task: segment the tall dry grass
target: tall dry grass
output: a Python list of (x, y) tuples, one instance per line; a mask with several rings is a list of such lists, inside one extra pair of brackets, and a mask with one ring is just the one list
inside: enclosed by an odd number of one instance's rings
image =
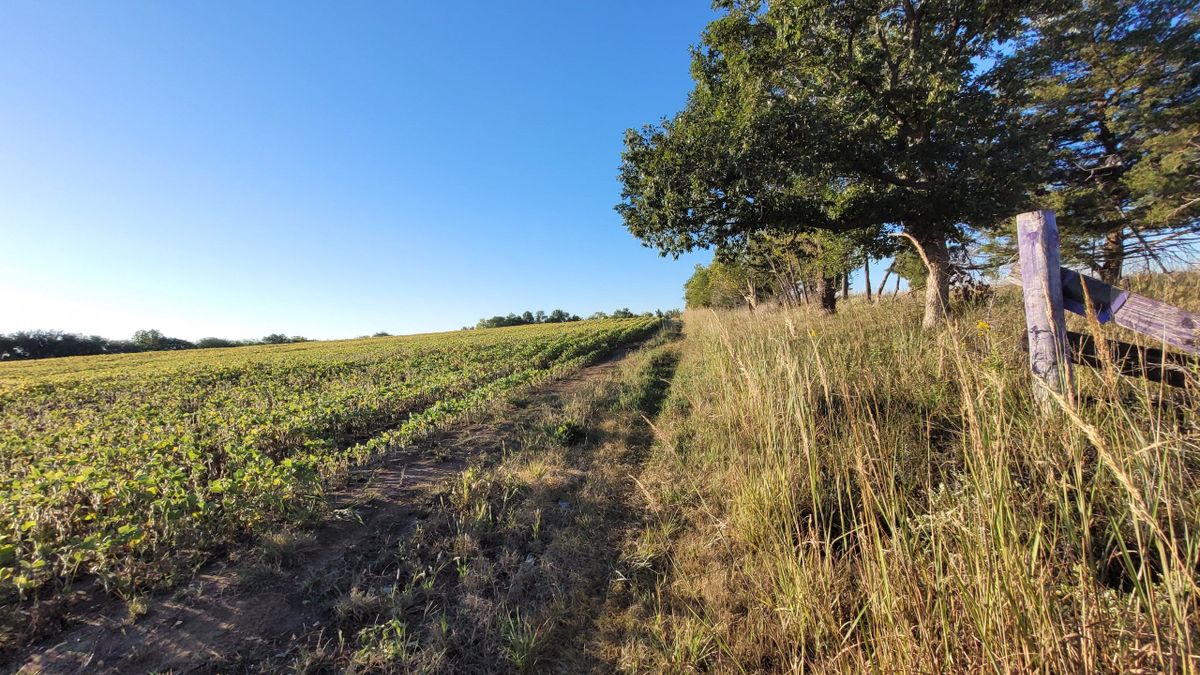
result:
[[(768, 314), (688, 312), (682, 358), (667, 409), (657, 423), (661, 439), (640, 482), (651, 501), (653, 518), (627, 546), (622, 578), (634, 600), (627, 611), (638, 627), (621, 646), (621, 665), (630, 670), (945, 672), (949, 671), (1070, 672), (1194, 671), (1198, 669), (1197, 574), (1200, 557), (1200, 451), (1195, 390), (1180, 392), (1139, 380), (1079, 370), (1077, 400), (1039, 409), (1019, 340), (1024, 326), (1019, 294), (1004, 291), (986, 306), (964, 310), (950, 328), (935, 334), (921, 332), (917, 302), (853, 303), (832, 319), (785, 311)], [(1194, 307), (1200, 298), (1200, 277), (1183, 275), (1168, 288), (1160, 278), (1135, 282), (1150, 295)]]

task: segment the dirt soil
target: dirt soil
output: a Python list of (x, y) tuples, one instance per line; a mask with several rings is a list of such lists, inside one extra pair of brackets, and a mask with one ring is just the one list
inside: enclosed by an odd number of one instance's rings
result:
[(4, 672), (36, 673), (223, 672), (253, 668), (252, 663), (283, 659), (300, 636), (311, 635), (330, 621), (336, 589), (346, 587), (346, 576), (356, 574), (356, 565), (400, 544), (430, 514), (435, 494), (479, 455), (496, 454), (518, 439), (510, 437), (525, 411), (556, 403), (595, 378), (615, 369), (628, 352), (621, 350), (599, 363), (547, 384), (524, 397), (523, 405), (506, 404), (480, 421), (460, 424), (430, 436), (413, 447), (395, 451), (374, 464), (359, 470), (344, 490), (331, 496), (330, 516), (310, 531), (282, 533), (251, 550), (234, 551), (200, 569), (189, 583), (170, 592), (129, 603), (99, 596), (79, 603), (64, 622), (65, 629), (26, 648), (0, 667)]

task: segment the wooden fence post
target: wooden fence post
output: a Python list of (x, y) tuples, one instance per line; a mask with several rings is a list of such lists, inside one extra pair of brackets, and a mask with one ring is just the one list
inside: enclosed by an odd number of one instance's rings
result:
[(1017, 236), (1029, 349), (1030, 366), (1034, 376), (1046, 386), (1037, 388), (1035, 394), (1045, 405), (1053, 400), (1047, 390), (1066, 395), (1070, 383), (1070, 379), (1060, 265), (1059, 238), (1053, 211), (1043, 210), (1017, 215)]

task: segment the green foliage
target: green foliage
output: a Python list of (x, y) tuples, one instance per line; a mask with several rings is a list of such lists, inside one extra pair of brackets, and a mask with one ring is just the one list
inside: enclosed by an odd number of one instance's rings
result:
[[(980, 234), (994, 236), (984, 253), (1011, 258), (1011, 216), (1039, 203), (1059, 212), (1066, 262), (1088, 265), (1110, 280), (1119, 276), (1126, 257), (1191, 259), (1200, 241), (1200, 80), (1200, 13), (1186, 0), (1038, 0), (1034, 2), (912, 3), (724, 0), (693, 53), (692, 74), (696, 83), (683, 110), (660, 124), (626, 132), (618, 210), (631, 233), (666, 256), (706, 247), (751, 263), (772, 262), (774, 292), (790, 303), (804, 278), (816, 278), (826, 291), (847, 265), (891, 252), (878, 235), (886, 228), (901, 227), (922, 245), (927, 271), (906, 271), (917, 284), (928, 276), (925, 326), (935, 325), (945, 310), (950, 282), (965, 279), (962, 249)], [(692, 306), (727, 306), (713, 298), (714, 279), (697, 274), (688, 293)], [(858, 252), (840, 250), (828, 233), (866, 232)], [(781, 238), (789, 244), (763, 257), (754, 248)], [(799, 242), (819, 232), (824, 241)]]
[[(814, 230), (787, 234), (762, 232), (750, 235), (739, 245), (719, 249), (713, 262), (708, 266), (697, 265), (684, 287), (685, 301), (688, 307), (734, 308), (748, 306), (769, 298), (776, 298), (785, 304), (795, 306), (802, 302), (801, 284), (809, 284), (833, 289), (836, 279), (851, 273), (862, 264), (864, 256), (879, 256), (890, 249), (891, 241), (876, 228), (846, 231)], [(832, 304), (835, 298), (830, 294), (824, 301)]]
[(579, 423), (573, 420), (569, 420), (561, 422), (548, 424), (546, 428), (547, 434), (555, 443), (565, 446), (573, 446), (583, 441), (586, 437), (586, 428)]
[(21, 331), (12, 334), (0, 335), (0, 361), (126, 352), (140, 350), (139, 346), (129, 342), (112, 341), (99, 336), (87, 336), (56, 331)]
[(279, 333), (275, 333), (266, 336), (260, 341), (264, 344), (288, 344), (290, 343), (305, 342), (309, 340), (301, 336), (289, 336)]
[[(949, 280), (947, 242), (963, 237), (963, 225), (989, 226), (1019, 207), (1029, 182), (1029, 160), (1016, 113), (1005, 108), (981, 63), (1005, 60), (998, 46), (1018, 33), (1027, 18), (1036, 16), (1044, 3), (881, 3), (865, 0), (840, 3), (800, 0), (768, 3), (731, 1), (719, 3), (728, 12), (708, 26), (693, 59), (694, 89), (684, 110), (660, 126), (627, 132), (621, 173), (623, 202), (617, 207), (630, 231), (647, 245), (673, 256), (696, 247), (738, 248), (759, 234), (781, 235), (866, 229), (877, 233), (885, 224), (899, 224), (921, 241), (938, 278), (932, 289), (944, 300)], [(811, 259), (828, 289), (828, 269), (862, 257), (836, 252), (836, 242), (826, 239), (819, 248), (828, 251)], [(927, 320), (937, 321), (945, 302), (932, 302)]]
[(476, 328), (491, 328), (517, 326), (541, 323), (560, 323), (574, 321), (580, 321), (581, 317), (556, 308), (547, 316), (541, 309), (535, 313), (527, 311), (520, 315), (511, 313), (506, 316), (498, 315), (490, 318), (482, 319), (477, 323)]
[(183, 339), (167, 337), (157, 330), (151, 329), (136, 331), (131, 341), (138, 349), (146, 351), (160, 351), (195, 348), (194, 344)]
[(927, 269), (917, 253), (911, 249), (904, 249), (896, 254), (894, 260), (894, 272), (907, 281), (910, 288), (918, 290), (926, 288)]
[(241, 343), (231, 340), (213, 337), (205, 337), (207, 338), (202, 338), (195, 343), (197, 348), (216, 348), (237, 346)]
[(711, 276), (709, 268), (698, 263), (694, 269), (692, 276), (685, 282), (684, 289), (685, 304), (687, 308), (712, 307), (712, 299)]
[(688, 307), (707, 307), (730, 308), (747, 306), (751, 288), (756, 292), (755, 301), (769, 294), (765, 285), (769, 282), (766, 277), (741, 261), (716, 259), (706, 267), (698, 264), (692, 276), (685, 284), (685, 299)]
[(135, 332), (132, 338), (132, 342), (146, 349), (152, 349), (159, 344), (165, 339), (164, 335), (159, 331), (155, 329), (143, 329)]
[(1195, 77), (1200, 57), (1200, 14), (1189, 0), (1087, 0), (1069, 4), (1065, 10), (1035, 24), (1019, 43), (1019, 49), (1004, 69), (1004, 85), (1012, 92), (1010, 105), (1027, 111), (1027, 123), (1044, 142), (1035, 145), (1048, 162), (1042, 173), (1043, 204), (1057, 212), (1065, 261), (1089, 267), (1111, 281), (1120, 276), (1126, 256), (1145, 257), (1189, 250), (1181, 236), (1197, 231), (1200, 211), (1200, 131), (1200, 78)]
[(261, 341), (247, 340), (231, 340), (213, 337), (202, 338), (194, 343), (178, 338), (167, 337), (161, 331), (149, 329), (137, 331), (131, 340), (111, 340), (98, 336), (86, 336), (55, 331), (24, 331), (0, 336), (0, 361), (49, 358), (54, 357), (129, 353), (149, 351), (168, 351), (186, 349), (228, 347), (261, 344), (276, 344), (308, 341), (304, 337), (278, 334), (269, 335)]

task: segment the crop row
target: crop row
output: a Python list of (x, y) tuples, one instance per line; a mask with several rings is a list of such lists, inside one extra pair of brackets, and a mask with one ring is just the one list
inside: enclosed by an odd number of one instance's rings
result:
[(84, 574), (94, 574), (106, 583), (145, 585), (170, 568), (162, 560), (196, 553), (257, 532), (274, 522), (310, 515), (324, 504), (323, 492), (346, 469), (512, 390), (591, 360), (622, 343), (643, 338), (657, 327), (657, 320), (637, 318), (351, 341), (171, 353), (72, 358), (0, 367), (0, 600)]

